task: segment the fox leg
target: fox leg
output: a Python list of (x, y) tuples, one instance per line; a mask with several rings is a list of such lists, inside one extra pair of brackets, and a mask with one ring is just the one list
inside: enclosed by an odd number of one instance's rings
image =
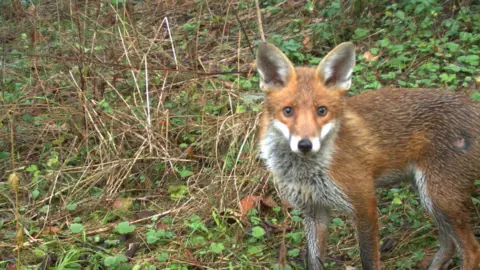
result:
[(305, 228), (306, 232), (307, 246), (307, 254), (308, 270), (320, 270), (324, 269), (322, 260), (326, 257), (328, 229), (329, 217), (328, 209), (322, 207), (312, 210), (305, 214), (304, 223)]
[(363, 270), (380, 270), (380, 258), (378, 232), (379, 234), (378, 217), (376, 200), (373, 191), (372, 195), (368, 198), (356, 203), (354, 201), (355, 216), (357, 235), (360, 247), (360, 252)]
[(455, 244), (460, 252), (463, 270), (478, 270), (480, 261), (480, 247), (472, 231), (470, 223), (470, 216), (466, 206), (467, 204), (471, 204), (471, 199), (469, 198), (469, 202), (464, 201), (464, 202), (451, 201), (448, 207), (443, 207), (435, 204), (435, 200), (432, 198), (433, 204), (433, 214), (439, 227), (440, 239), (441, 246), (427, 270), (440, 270), (447, 269), (455, 252)]
[[(442, 219), (445, 217), (436, 217), (437, 223), (439, 229), (440, 247), (428, 267), (428, 270), (447, 270), (449, 266), (452, 262), (452, 258), (456, 251), (453, 239), (451, 235), (451, 228), (450, 224)], [(435, 216), (439, 216), (439, 213), (436, 214)]]
[(447, 269), (455, 252), (455, 245), (461, 255), (462, 267), (463, 270), (478, 270), (480, 261), (480, 246), (473, 233), (470, 223), (470, 211), (473, 205), (470, 195), (470, 186), (461, 181), (461, 176), (455, 177), (450, 176), (447, 180), (444, 175), (438, 175), (430, 174), (422, 175), (423, 179), (418, 179), (418, 173), (416, 173), (416, 180), (423, 203), (429, 212), (435, 219), (439, 227), (440, 241), (441, 245), (430, 265), (427, 270), (440, 270)]

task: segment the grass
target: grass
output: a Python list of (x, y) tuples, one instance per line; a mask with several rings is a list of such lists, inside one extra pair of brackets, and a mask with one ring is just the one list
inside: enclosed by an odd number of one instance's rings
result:
[[(260, 39), (254, 1), (85, 1), (0, 1), (1, 72), (0, 95), (0, 269), (47, 269), (302, 269), (305, 250), (301, 217), (278, 198), (271, 176), (257, 158), (256, 131), (263, 100), (254, 66), (254, 50)], [(385, 87), (438, 87), (465, 92), (478, 100), (480, 80), (480, 6), (472, 1), (375, 1), (291, 1), (267, 0), (260, 3), (266, 37), (297, 64), (314, 65), (339, 42), (355, 41), (358, 57), (351, 94)], [(438, 247), (437, 230), (420, 205), (418, 198), (408, 185), (401, 184), (390, 190), (378, 190), (383, 264), (386, 269), (423, 269)], [(330, 224), (328, 269), (339, 269), (360, 265), (359, 251), (351, 221), (337, 213)], [(478, 231), (478, 213), (472, 213)], [(478, 208), (479, 197), (472, 197)]]

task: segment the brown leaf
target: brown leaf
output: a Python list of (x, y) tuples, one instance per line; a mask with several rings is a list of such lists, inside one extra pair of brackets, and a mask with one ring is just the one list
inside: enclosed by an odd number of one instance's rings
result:
[(187, 156), (188, 154), (189, 159), (194, 159), (195, 156), (193, 151), (191, 147), (187, 147), (186, 150)]
[(312, 49), (313, 47), (313, 45), (311, 41), (310, 43), (311, 38), (310, 36), (306, 36), (302, 42), (303, 46), (308, 49)]
[(258, 206), (258, 204), (262, 197), (258, 196), (249, 195), (249, 196), (243, 198), (240, 202), (241, 213), (242, 215), (246, 215), (250, 209), (252, 209)]
[(278, 207), (278, 204), (274, 201), (272, 197), (265, 197), (267, 198), (262, 198), (261, 202), (265, 205), (272, 208), (277, 207)]
[(141, 211), (135, 213), (135, 218), (137, 219), (141, 219), (149, 217), (155, 215), (157, 212), (145, 210)]
[(378, 60), (378, 58), (381, 56), (377, 55), (378, 56), (373, 55), (370, 51), (367, 51), (363, 53), (363, 55), (366, 61), (368, 62), (372, 62)]
[(158, 230), (164, 230), (168, 229), (168, 225), (164, 223), (157, 223), (156, 228)]
[(46, 226), (43, 231), (43, 233), (50, 234), (52, 234), (60, 232), (60, 228), (56, 226)]
[(116, 198), (112, 205), (112, 208), (116, 210), (125, 211), (127, 211), (132, 205), (132, 199), (130, 198)]
[(306, 36), (302, 42), (302, 43), (304, 46), (309, 43), (311, 38), (309, 37), (311, 36)]

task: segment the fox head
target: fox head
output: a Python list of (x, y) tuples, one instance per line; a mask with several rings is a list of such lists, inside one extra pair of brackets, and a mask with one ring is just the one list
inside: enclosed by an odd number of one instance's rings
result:
[(268, 119), (269, 127), (275, 129), (289, 144), (292, 152), (300, 154), (315, 153), (319, 151), (323, 141), (329, 134), (333, 133), (339, 124), (338, 120), (342, 117), (344, 109), (344, 95), (350, 87), (352, 73), (355, 63), (355, 52), (353, 43), (342, 43), (332, 50), (321, 62), (316, 68), (300, 67), (295, 68), (285, 55), (273, 45), (266, 43), (259, 45), (256, 62), (260, 78), (260, 87), (266, 93), (264, 113)]

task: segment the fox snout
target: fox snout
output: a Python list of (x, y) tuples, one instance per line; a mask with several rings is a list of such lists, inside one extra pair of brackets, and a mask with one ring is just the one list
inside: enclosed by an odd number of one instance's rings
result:
[(301, 152), (306, 153), (312, 150), (312, 142), (308, 139), (301, 139), (298, 144), (298, 148)]
[(334, 121), (330, 122), (323, 126), (317, 137), (314, 132), (310, 132), (314, 136), (300, 135), (300, 136), (290, 131), (290, 129), (284, 124), (279, 121), (274, 121), (272, 126), (278, 132), (283, 135), (282, 137), (288, 141), (291, 151), (295, 153), (304, 155), (319, 152), (321, 147), (322, 141), (334, 130), (335, 126)]
[(290, 136), (290, 147), (292, 151), (292, 152), (300, 154), (317, 153), (320, 149), (320, 139), (319, 137), (309, 138), (304, 138), (296, 136)]

